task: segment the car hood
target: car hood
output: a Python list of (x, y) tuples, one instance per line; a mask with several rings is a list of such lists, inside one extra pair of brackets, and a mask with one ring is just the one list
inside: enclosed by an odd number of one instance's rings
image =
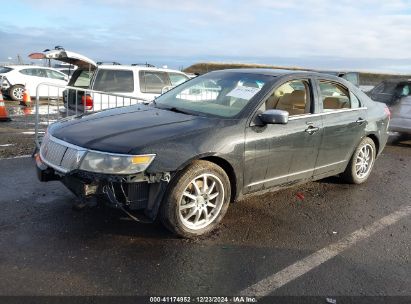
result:
[(67, 119), (51, 125), (48, 131), (52, 136), (72, 144), (89, 149), (114, 153), (120, 153), (127, 154), (140, 148), (144, 148), (151, 143), (156, 143), (170, 139), (170, 138), (183, 136), (188, 133), (196, 132), (213, 127), (213, 119), (183, 114), (142, 105), (137, 105), (116, 109), (103, 111), (98, 113)]

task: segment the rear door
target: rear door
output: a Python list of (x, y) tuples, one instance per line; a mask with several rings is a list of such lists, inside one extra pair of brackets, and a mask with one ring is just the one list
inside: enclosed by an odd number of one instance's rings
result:
[(255, 121), (246, 129), (245, 160), (245, 166), (244, 179), (246, 192), (251, 192), (295, 182), (301, 180), (309, 179), (313, 174), (322, 133), (322, 121), (320, 116), (314, 114), (316, 110), (316, 95), (310, 78), (288, 80), (276, 87), (270, 96), (264, 101), (257, 113), (270, 109), (286, 110), (290, 114), (288, 124), (272, 124), (262, 125)]
[(346, 87), (338, 82), (322, 79), (318, 79), (317, 86), (320, 98), (320, 108), (322, 113), (322, 117), (324, 130), (314, 174), (315, 176), (328, 175), (334, 172), (338, 173), (345, 167), (353, 152), (363, 135), (367, 123), (366, 118), (366, 107), (362, 107), (357, 97)]

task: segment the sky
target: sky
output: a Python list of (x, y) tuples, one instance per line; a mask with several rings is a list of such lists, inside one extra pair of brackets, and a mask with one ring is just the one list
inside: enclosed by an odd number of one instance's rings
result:
[(0, 62), (8, 61), (9, 56), (15, 61), (18, 53), (26, 63), (32, 61), (26, 56), (30, 53), (58, 46), (85, 55), (96, 61), (117, 61), (123, 63), (149, 62), (158, 65), (167, 65), (174, 68), (187, 67), (191, 64), (202, 61), (261, 63), (265, 64), (324, 69), (362, 70), (407, 73), (411, 74), (411, 0), (391, 0), (387, 1), (355, 0), (328, 1), (324, 0), (285, 1), (265, 0), (182, 0), (178, 1), (166, 0), (59, 0), (14, 0), (1, 2), (0, 33)]

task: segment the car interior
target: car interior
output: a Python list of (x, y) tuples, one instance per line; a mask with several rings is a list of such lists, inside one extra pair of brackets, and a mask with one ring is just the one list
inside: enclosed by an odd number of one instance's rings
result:
[(310, 102), (306, 99), (309, 99), (309, 85), (306, 81), (292, 81), (284, 84), (279, 87), (267, 100), (265, 104), (266, 110), (273, 109), (283, 110), (288, 111), (290, 116), (293, 115), (299, 115), (309, 113), (310, 109)]

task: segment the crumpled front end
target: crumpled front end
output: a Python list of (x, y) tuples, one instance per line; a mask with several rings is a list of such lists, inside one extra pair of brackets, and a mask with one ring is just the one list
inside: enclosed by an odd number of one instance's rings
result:
[(170, 172), (164, 172), (148, 174), (144, 171), (151, 163), (154, 156), (147, 155), (139, 156), (115, 154), (89, 150), (85, 148), (76, 146), (47, 134), (46, 134), (42, 142), (39, 152), (36, 156), (37, 171), (39, 180), (45, 182), (59, 180), (82, 201), (104, 202), (111, 207), (127, 210), (139, 210), (144, 211), (145, 215), (153, 220), (156, 216), (161, 202), (170, 179)]

